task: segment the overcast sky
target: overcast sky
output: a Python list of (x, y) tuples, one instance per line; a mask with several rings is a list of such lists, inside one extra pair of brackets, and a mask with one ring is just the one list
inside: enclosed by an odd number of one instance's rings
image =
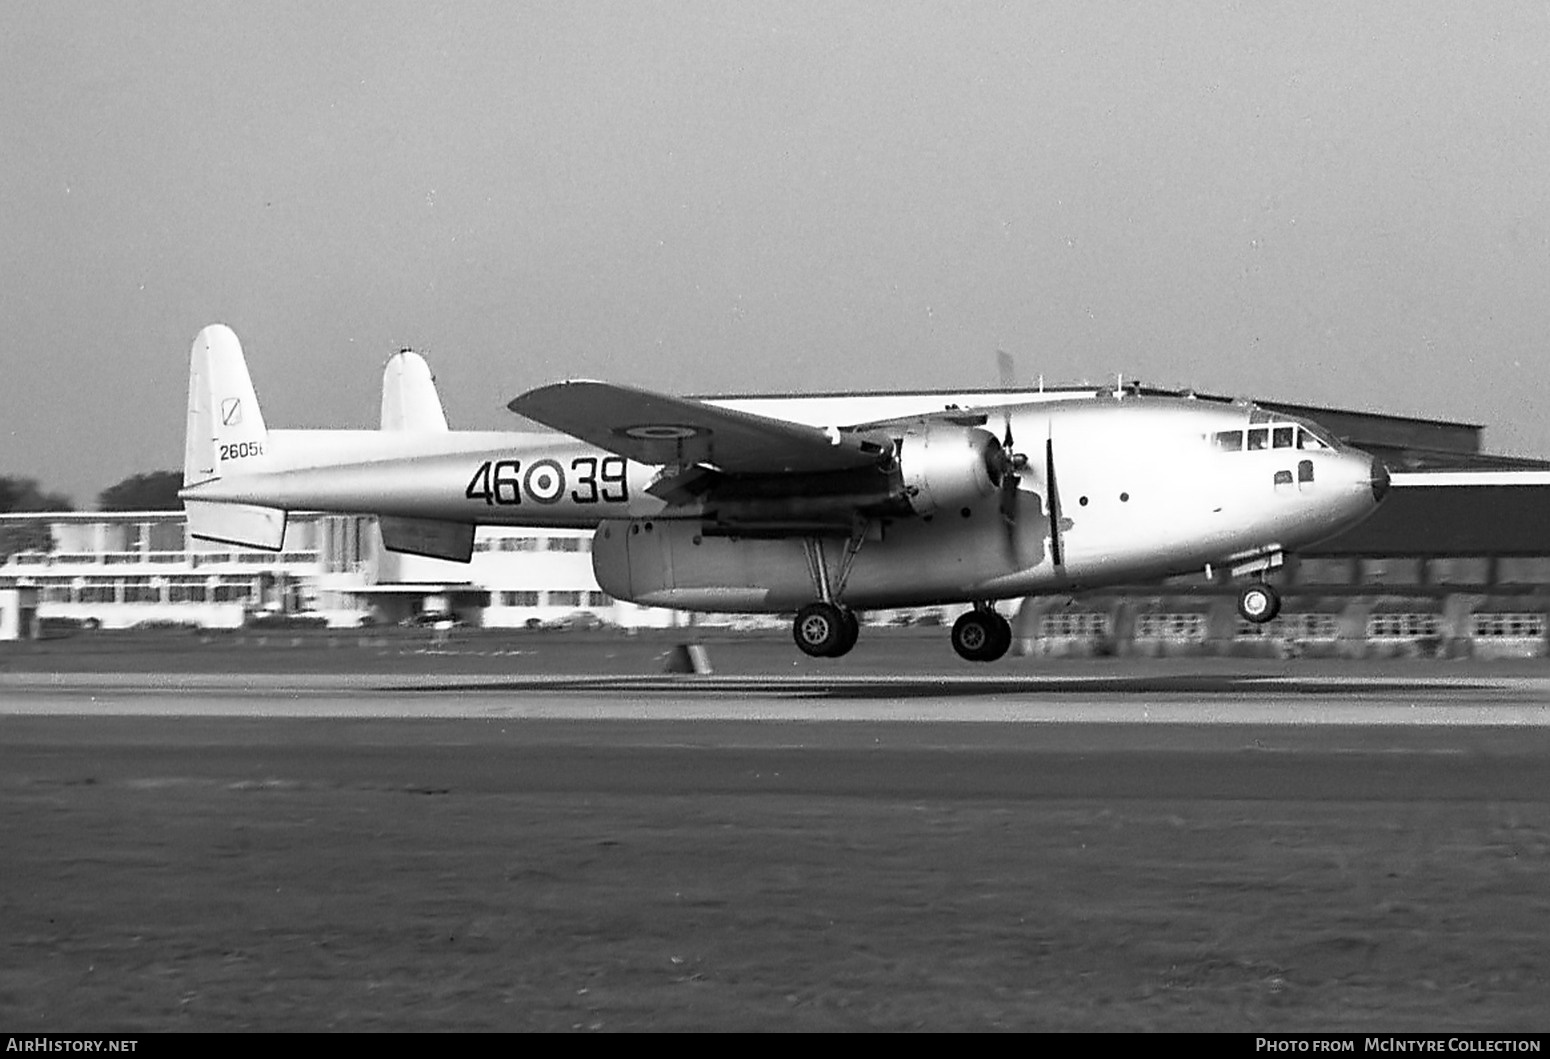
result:
[(2, 2), (0, 21), (0, 473), (33, 476), (89, 507), (99, 490), (136, 471), (180, 467), (189, 347), (200, 326), (224, 321), (241, 336), (269, 426), (375, 426), (381, 363), (405, 344), (428, 353), (454, 428), (517, 427), (504, 402), (524, 390), (568, 375), (601, 378), (685, 393), (995, 386), (997, 348), (1011, 352), (1025, 381), (1136, 378), (1160, 385), (1486, 423), (1491, 450), (1550, 456), (1545, 380), (1550, 319), (1550, 7), (1541, 2), (1031, 3), (365, 3)]

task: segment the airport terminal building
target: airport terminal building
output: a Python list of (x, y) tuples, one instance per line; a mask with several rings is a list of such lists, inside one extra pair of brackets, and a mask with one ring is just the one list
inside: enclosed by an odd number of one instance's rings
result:
[[(1264, 653), (1550, 655), (1550, 463), (1483, 453), (1483, 428), (1477, 425), (1263, 402), (1261, 407), (1315, 420), (1349, 443), (1385, 460), (1395, 485), (1376, 515), (1350, 532), (1292, 556), (1272, 575), (1286, 602), (1279, 618), (1259, 627), (1237, 617), (1234, 587), (1198, 572), (1158, 584), (1031, 599), (1015, 608), (1014, 637), (1023, 654), (1170, 653), (1228, 649)], [(182, 512), (6, 514), (0, 520), (46, 525), (52, 547), (21, 551), (0, 564), (0, 639), (63, 626), (115, 628), (160, 625), (236, 628), (255, 623), (351, 627), (446, 619), (488, 628), (602, 624), (630, 628), (692, 625), (786, 626), (779, 616), (696, 615), (636, 606), (606, 597), (592, 575), (590, 531), (480, 527), (471, 564), (461, 564), (388, 552), (369, 516), (292, 515), (280, 552), (252, 550), (191, 539)], [(864, 614), (868, 625), (949, 621), (958, 607)]]

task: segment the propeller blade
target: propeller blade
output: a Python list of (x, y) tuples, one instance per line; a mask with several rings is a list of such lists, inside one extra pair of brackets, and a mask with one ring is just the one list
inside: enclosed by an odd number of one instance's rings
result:
[(1007, 554), (1016, 566), (1022, 567), (1021, 550), (1019, 546), (1018, 515), (1020, 477), (1009, 471), (1003, 476), (999, 497), (999, 506), (1004, 525)]
[(1050, 527), (1050, 547), (1053, 566), (1058, 567), (1063, 566), (1063, 554), (1060, 524), (1060, 506), (1056, 475), (1053, 441), (1051, 436), (1046, 442), (1046, 488), (1047, 494), (1046, 505), (1048, 512)]
[(1013, 359), (1006, 351), (997, 348), (996, 358), (1001, 389), (1014, 389), (1016, 385), (1016, 374)]

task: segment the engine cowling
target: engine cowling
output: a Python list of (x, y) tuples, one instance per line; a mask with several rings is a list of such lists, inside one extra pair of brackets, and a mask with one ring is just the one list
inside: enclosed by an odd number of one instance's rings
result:
[(987, 430), (938, 424), (928, 424), (906, 433), (899, 443), (898, 461), (905, 499), (914, 512), (921, 515), (970, 505), (998, 491), (1010, 462), (1000, 441)]

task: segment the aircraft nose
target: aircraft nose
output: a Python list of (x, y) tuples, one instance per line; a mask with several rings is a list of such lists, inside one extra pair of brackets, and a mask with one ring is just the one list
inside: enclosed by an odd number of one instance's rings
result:
[(1371, 472), (1370, 483), (1375, 503), (1383, 500), (1391, 486), (1391, 479), (1385, 465), (1377, 458), (1373, 456), (1370, 468)]

